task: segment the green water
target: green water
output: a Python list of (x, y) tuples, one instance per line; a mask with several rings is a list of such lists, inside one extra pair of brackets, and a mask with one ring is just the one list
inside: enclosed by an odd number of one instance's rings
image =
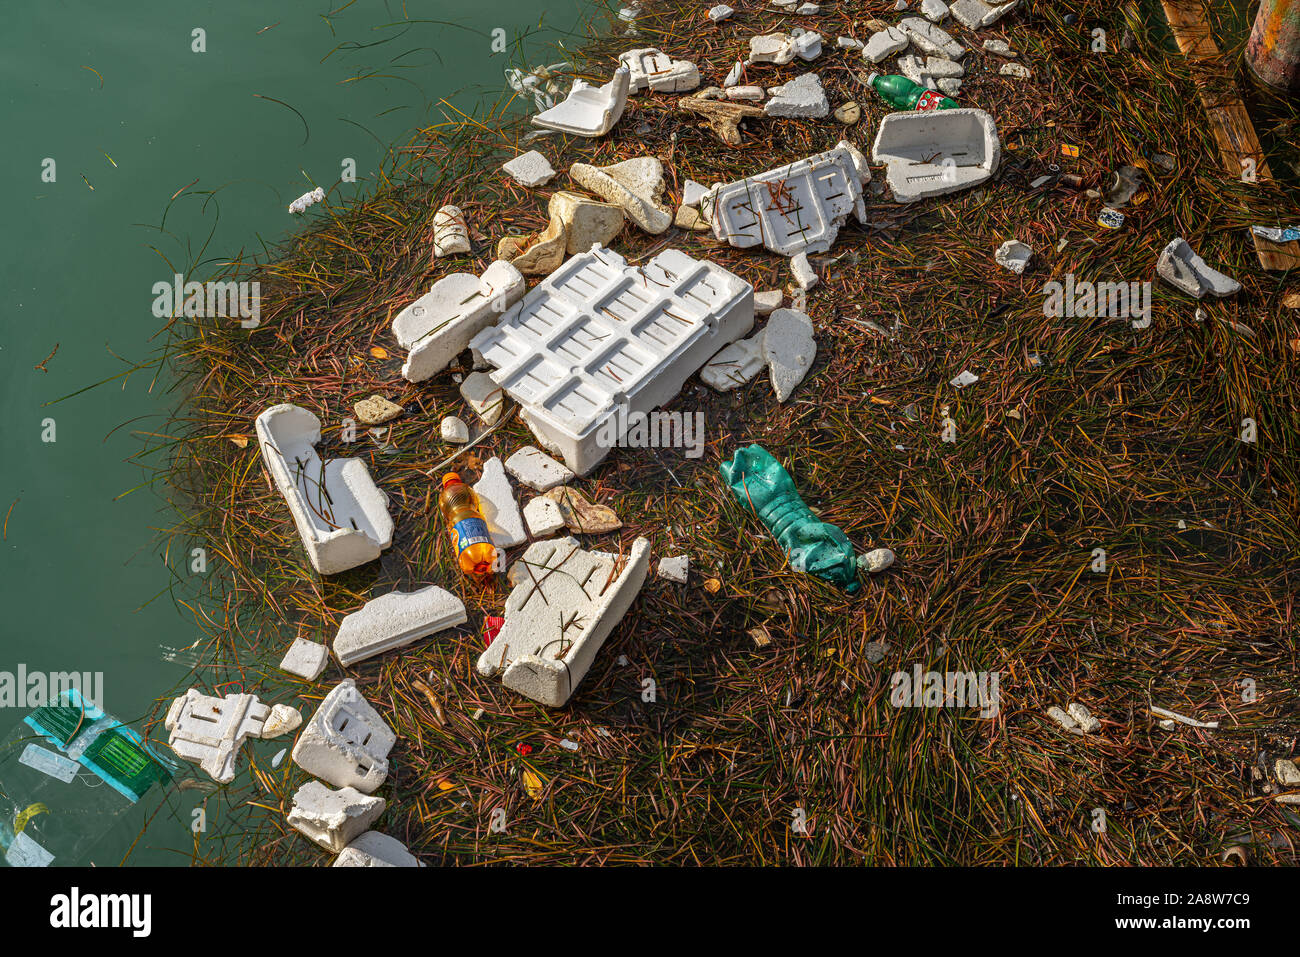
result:
[[(542, 7), (517, 0), (320, 3), (227, 0), (221, 4), (148, 0), (111, 3), (44, 1), (9, 5), (0, 39), (0, 182), (4, 182), (3, 234), (0, 238), (0, 391), (0, 521), (7, 519), (0, 561), (0, 670), (103, 672), (103, 706), (126, 721), (138, 721), (189, 669), (170, 649), (183, 649), (200, 636), (191, 614), (167, 594), (172, 577), (189, 573), (181, 555), (166, 565), (153, 531), (172, 522), (159, 495), (148, 487), (126, 494), (150, 478), (127, 459), (141, 448), (141, 434), (159, 430), (176, 400), (148, 369), (76, 394), (147, 359), (157, 346), (152, 287), (178, 271), (205, 280), (217, 263), (282, 239), (302, 223), (285, 210), (290, 201), (319, 184), (334, 204), (367, 189), (390, 144), (405, 142), (408, 131), (441, 118), (443, 96), (464, 110), (499, 93), (515, 52), (493, 53), (492, 31), (499, 28), (511, 39), (531, 30), (521, 52), (530, 63), (558, 60), (554, 44), (578, 25), (584, 0), (552, 0)], [(133, 863), (185, 863), (192, 844), (184, 801), (163, 808), (130, 858)], [(101, 866), (118, 862), (145, 820), (139, 807), (99, 844), (92, 859)], [(0, 706), (0, 737), (21, 719), (26, 709)], [(338, 185), (345, 158), (355, 159), (358, 183)], [(205, 52), (195, 52), (194, 29), (204, 30)], [(34, 369), (57, 347), (44, 372)], [(181, 775), (206, 777), (188, 764)], [(189, 186), (166, 213), (170, 196)]]

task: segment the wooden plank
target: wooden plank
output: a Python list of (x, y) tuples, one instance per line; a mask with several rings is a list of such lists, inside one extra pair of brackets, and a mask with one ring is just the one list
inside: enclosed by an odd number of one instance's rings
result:
[[(1243, 174), (1243, 160), (1253, 160), (1256, 184), (1272, 183), (1272, 175), (1248, 113), (1240, 98), (1233, 92), (1222, 92), (1213, 88), (1215, 79), (1226, 79), (1227, 71), (1216, 43), (1211, 35), (1202, 0), (1161, 0), (1165, 15), (1179, 48), (1192, 66), (1199, 97), (1205, 109), (1227, 173), (1236, 180)], [(1300, 267), (1300, 242), (1274, 243), (1251, 233), (1260, 264), (1265, 270), (1283, 270)]]

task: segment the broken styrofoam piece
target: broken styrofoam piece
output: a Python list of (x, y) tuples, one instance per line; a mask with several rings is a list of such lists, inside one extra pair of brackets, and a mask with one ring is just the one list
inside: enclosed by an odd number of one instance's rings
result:
[(565, 234), (564, 251), (570, 255), (587, 251), (593, 244), (608, 245), (621, 231), (624, 224), (624, 213), (621, 207), (612, 203), (600, 202), (583, 195), (566, 191), (557, 191), (548, 202), (548, 212), (553, 221), (558, 220), (562, 223)]
[(1207, 729), (1217, 729), (1221, 726), (1219, 721), (1206, 722), (1160, 707), (1150, 706), (1151, 713), (1166, 720), (1192, 727)]
[(811, 61), (821, 54), (823, 38), (820, 34), (812, 31), (806, 31), (792, 35), (792, 45), (797, 56), (804, 60)]
[(509, 481), (500, 458), (494, 457), (484, 464), (480, 480), (473, 485), (493, 544), (498, 550), (512, 547), (527, 540), (522, 518)]
[(897, 202), (907, 203), (968, 188), (988, 180), (997, 170), (1000, 159), (1000, 143), (994, 120), (985, 110), (963, 109), (899, 112), (886, 115), (880, 125), (872, 150), (872, 162), (887, 166), (886, 179)]
[(1022, 242), (1015, 240), (1008, 240), (1000, 245), (995, 252), (995, 262), (1016, 275), (1023, 274), (1033, 255), (1033, 248)]
[(370, 795), (382, 784), (388, 775), (387, 756), (396, 740), (395, 734), (357, 689), (352, 679), (345, 679), (330, 692), (306, 724), (292, 752), (292, 760), (305, 771), (339, 788), (353, 787)]
[(807, 374), (815, 359), (817, 350), (812, 322), (806, 314), (792, 309), (779, 309), (773, 312), (763, 334), (762, 346), (764, 359), (769, 368), (772, 386), (778, 402), (784, 403)]
[(961, 87), (962, 79), (945, 77), (937, 79), (935, 82), (940, 92), (951, 98), (957, 95)]
[(1020, 79), (1028, 79), (1033, 75), (1029, 68), (1022, 64), (1017, 62), (1009, 62), (1003, 64), (998, 71), (999, 75), (1010, 76)]
[(889, 57), (906, 49), (910, 42), (909, 34), (895, 27), (890, 27), (872, 34), (864, 46), (862, 55), (865, 61), (875, 64)]
[(506, 395), (493, 379), (485, 373), (475, 371), (465, 378), (459, 388), (461, 395), (484, 424), (491, 426), (497, 423), (505, 407)]
[(444, 205), (433, 216), (433, 251), (435, 257), (440, 258), (448, 255), (468, 253), (470, 249), (467, 223), (462, 210), (458, 206)]
[(1052, 706), (1047, 709), (1047, 715), (1055, 721), (1059, 726), (1065, 730), (1080, 733), (1077, 722), (1067, 713), (1058, 707)]
[(700, 83), (700, 73), (694, 61), (674, 60), (659, 50), (652, 47), (627, 51), (619, 56), (620, 66), (628, 68), (630, 75), (630, 93), (648, 89), (657, 92), (686, 92), (697, 88)]
[(336, 574), (376, 559), (392, 542), (393, 521), (388, 511), (388, 496), (375, 485), (364, 461), (358, 458), (322, 460), (314, 447), (321, 437), (320, 421), (314, 414), (294, 404), (280, 404), (263, 411), (254, 422), (264, 465), (286, 501), (312, 566), (322, 575)]
[[(228, 783), (235, 777), (236, 759), (245, 739), (277, 736), (298, 727), (293, 718), (301, 719), (296, 710), (280, 704), (273, 709), (251, 694), (233, 694), (220, 698), (205, 695), (192, 688), (171, 703), (164, 724), (169, 733), (169, 746), (182, 759), (197, 764), (217, 782)], [(273, 733), (266, 731), (269, 722)]]
[(535, 538), (541, 538), (563, 529), (567, 525), (560, 507), (553, 499), (540, 495), (527, 502), (523, 510), (523, 517), (530, 535)]
[(855, 146), (846, 140), (841, 140), (835, 145), (839, 149), (843, 149), (850, 155), (854, 167), (858, 175), (859, 183), (864, 186), (872, 180), (872, 174), (866, 156)]
[(752, 336), (729, 344), (721, 350), (701, 369), (700, 378), (707, 385), (719, 392), (730, 391), (750, 381), (767, 366), (767, 361), (763, 351), (763, 331)]
[(545, 185), (557, 174), (545, 156), (538, 151), (534, 150), (522, 154), (503, 164), (502, 170), (522, 186), (531, 187)]
[(575, 478), (575, 474), (561, 463), (532, 446), (526, 446), (508, 457), (504, 463), (505, 469), (520, 483), (540, 493), (566, 483)]
[(512, 89), (522, 94), (528, 94), (532, 96), (538, 110), (545, 110), (553, 107), (558, 99), (562, 98), (564, 90), (560, 80), (574, 71), (574, 66), (566, 61), (540, 67), (527, 73), (517, 69), (508, 69), (504, 71), (505, 77)]
[(342, 852), (347, 845), (362, 834), (381, 816), (386, 807), (384, 798), (367, 795), (351, 787), (334, 790), (318, 781), (309, 781), (295, 792), (287, 819), (289, 824), (317, 844), (335, 854)]
[(836, 46), (841, 49), (852, 50), (860, 50), (864, 48), (864, 43), (854, 38), (846, 36), (838, 36), (836, 39)]
[(850, 151), (839, 147), (739, 181), (714, 188), (709, 217), (716, 237), (742, 249), (761, 244), (773, 251), (788, 256), (801, 252), (820, 253), (829, 249), (850, 212), (862, 223), (866, 220), (860, 176)]
[(440, 431), (442, 439), (447, 442), (457, 444), (469, 443), (470, 435), (467, 424), (457, 416), (447, 416), (442, 419), (440, 425)]
[(297, 636), (278, 666), (285, 671), (314, 682), (326, 668), (328, 661), (328, 649), (326, 645)]
[(662, 163), (657, 157), (635, 157), (603, 168), (583, 163), (574, 163), (570, 169), (570, 176), (576, 182), (610, 202), (623, 208), (631, 219), (645, 231), (654, 235), (661, 234), (671, 226), (672, 215), (659, 204), (664, 188)]
[(1240, 283), (1228, 276), (1210, 267), (1192, 248), (1184, 238), (1177, 237), (1162, 250), (1157, 265), (1157, 274), (1167, 282), (1184, 292), (1199, 299), (1208, 294), (1221, 298), (1235, 294), (1241, 287)]
[(593, 137), (603, 136), (617, 123), (625, 108), (630, 88), (630, 71), (620, 66), (610, 82), (598, 88), (576, 78), (568, 97), (562, 102), (530, 119), (534, 125), (582, 136)]
[(955, 19), (968, 29), (975, 30), (990, 26), (1019, 5), (1019, 0), (1012, 0), (998, 4), (992, 4), (979, 0), (956, 0), (951, 6), (950, 11)]
[(715, 23), (721, 22), (734, 15), (735, 11), (733, 8), (725, 4), (717, 4), (709, 9), (707, 13), (708, 18)]
[(913, 82), (932, 90), (936, 89), (936, 85), (931, 77), (925, 73), (925, 62), (918, 55), (910, 54), (898, 58), (898, 72)]
[(778, 65), (789, 64), (796, 56), (794, 40), (789, 34), (779, 32), (774, 34), (758, 35), (750, 38), (748, 64), (761, 64), (768, 63)]
[(323, 188), (317, 187), (316, 189), (304, 194), (293, 201), (289, 204), (288, 209), (291, 214), (299, 214), (303, 212), (308, 208), (316, 203), (324, 200), (326, 195)]
[(642, 266), (630, 265), (617, 253), (599, 247), (570, 260), (532, 290), (495, 327), (482, 331), (471, 344), (496, 371), (491, 377), (521, 405), (523, 416), (545, 451), (558, 455), (578, 476), (588, 474), (626, 434), (630, 416), (643, 416), (675, 396), (687, 379), (725, 344), (747, 334), (753, 323), (752, 286), (713, 263), (697, 261), (674, 249), (664, 250)]
[(1078, 702), (1071, 702), (1068, 706), (1068, 713), (1078, 724), (1085, 734), (1096, 733), (1101, 727), (1101, 721), (1094, 716), (1086, 706)]
[(498, 259), (510, 263), (523, 275), (547, 275), (560, 265), (566, 254), (566, 232), (564, 223), (553, 215), (546, 229), (534, 238), (505, 235), (498, 241), (496, 253)]
[(773, 89), (771, 98), (763, 106), (765, 115), (777, 118), (822, 118), (828, 115), (830, 111), (829, 101), (817, 73), (807, 73)]
[(629, 608), (644, 583), (649, 563), (649, 541), (637, 537), (628, 556), (583, 550), (572, 536), (533, 543), (511, 569), (512, 590), (505, 602), (504, 625), (478, 660), (477, 671), (486, 677), (501, 676), (502, 685), (550, 707), (563, 707), (587, 672), (601, 645)]
[(897, 28), (907, 35), (912, 43), (924, 53), (942, 56), (952, 60), (960, 60), (967, 51), (966, 47), (941, 28), (925, 19), (914, 17), (903, 18)]
[(1017, 52), (1013, 50), (1005, 40), (990, 38), (983, 41), (983, 48), (986, 52), (990, 52), (1000, 56), (1012, 58), (1018, 56)]
[(390, 836), (377, 831), (368, 831), (356, 838), (341, 852), (332, 865), (334, 867), (418, 867), (423, 866), (407, 849), (401, 842)]
[(860, 569), (872, 574), (881, 572), (892, 566), (896, 558), (895, 553), (889, 548), (878, 548), (859, 555), (857, 559), (857, 564)]
[(431, 585), (409, 593), (394, 591), (366, 602), (362, 608), (344, 617), (333, 643), (333, 650), (340, 663), (346, 667), (388, 651), (403, 647), (418, 639), (464, 623), (467, 619), (465, 605), (460, 599), (438, 586)]
[(766, 93), (761, 86), (736, 86), (726, 90), (725, 95), (727, 99), (732, 101), (753, 102), (760, 102), (765, 99)]
[(938, 24), (948, 17), (950, 11), (948, 4), (940, 0), (922, 0), (920, 6), (920, 10), (923, 16), (932, 23)]
[(684, 584), (688, 581), (689, 571), (689, 555), (684, 555), (660, 558), (657, 568), (657, 576), (678, 583)]
[(410, 351), (401, 373), (410, 382), (420, 382), (445, 369), (468, 345), (473, 336), (494, 322), (523, 296), (527, 288), (525, 278), (514, 265), (497, 259), (486, 269), (481, 278), (468, 273), (452, 273), (436, 281), (428, 292), (402, 310), (393, 320), (392, 329), (400, 345)]
[(683, 184), (682, 191), (682, 205), (696, 207), (700, 204), (700, 202), (709, 191), (708, 188), (693, 180), (688, 178)]
[(766, 316), (781, 306), (784, 300), (784, 293), (780, 289), (754, 292), (754, 310), (756, 316)]
[(1274, 774), (1279, 784), (1288, 787), (1300, 785), (1300, 768), (1294, 760), (1280, 758), (1275, 760), (1274, 769)]
[(792, 277), (795, 283), (801, 290), (808, 291), (817, 285), (819, 278), (809, 259), (807, 252), (800, 252), (791, 257), (790, 262)]

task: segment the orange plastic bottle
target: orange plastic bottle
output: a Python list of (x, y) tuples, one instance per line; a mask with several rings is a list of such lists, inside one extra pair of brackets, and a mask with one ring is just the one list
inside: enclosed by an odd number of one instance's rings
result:
[(465, 575), (480, 581), (492, 575), (496, 557), (496, 550), (493, 544), (476, 495), (472, 489), (463, 482), (457, 472), (444, 475), (439, 501), (440, 509), (450, 531), (454, 550), (461, 570)]

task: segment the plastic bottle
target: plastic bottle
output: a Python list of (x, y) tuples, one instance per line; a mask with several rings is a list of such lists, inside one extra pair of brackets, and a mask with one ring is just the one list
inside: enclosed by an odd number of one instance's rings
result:
[(929, 90), (902, 75), (883, 75), (873, 72), (867, 77), (867, 84), (888, 104), (898, 110), (911, 110), (922, 111), (960, 108), (960, 104), (938, 92)]
[(802, 500), (789, 474), (773, 456), (758, 444), (737, 450), (732, 460), (720, 466), (721, 476), (742, 505), (752, 508), (785, 550), (792, 568), (809, 573), (840, 586), (850, 593), (858, 592), (857, 561), (853, 547), (840, 528), (817, 519)]
[(466, 576), (479, 580), (485, 579), (493, 573), (496, 556), (496, 550), (493, 544), (476, 495), (472, 489), (463, 482), (457, 472), (444, 475), (439, 501), (439, 507), (450, 531), (459, 567)]

